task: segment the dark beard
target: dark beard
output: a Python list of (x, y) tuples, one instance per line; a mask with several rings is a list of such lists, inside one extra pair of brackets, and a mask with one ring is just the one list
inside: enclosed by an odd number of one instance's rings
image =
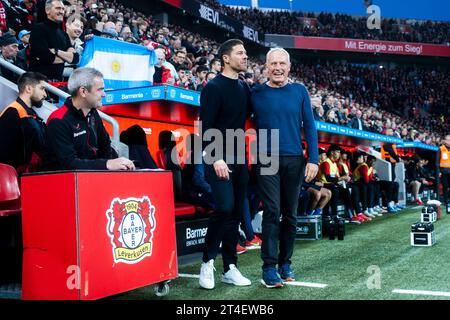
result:
[(31, 99), (31, 102), (32, 106), (36, 107), (37, 108), (41, 108), (43, 104), (43, 101), (45, 100), (34, 101), (36, 100)]

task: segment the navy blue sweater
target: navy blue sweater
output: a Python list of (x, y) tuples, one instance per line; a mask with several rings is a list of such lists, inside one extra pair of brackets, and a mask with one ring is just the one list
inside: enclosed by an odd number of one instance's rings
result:
[(270, 87), (266, 84), (258, 85), (252, 89), (251, 100), (257, 129), (279, 129), (279, 151), (269, 149), (271, 145), (270, 133), (267, 146), (259, 146), (259, 152), (265, 153), (278, 154), (281, 156), (299, 156), (303, 155), (301, 143), (301, 131), (303, 127), (308, 149), (309, 157), (308, 162), (318, 164), (318, 145), (317, 132), (314, 119), (308, 92), (304, 85), (296, 83), (292, 83), (279, 88), (274, 88)]

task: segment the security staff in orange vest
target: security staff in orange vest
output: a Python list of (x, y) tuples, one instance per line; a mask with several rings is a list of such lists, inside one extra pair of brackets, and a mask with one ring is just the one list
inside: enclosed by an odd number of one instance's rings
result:
[[(381, 153), (382, 159), (389, 161), (391, 164), (392, 181), (395, 181), (396, 177), (395, 170), (396, 163), (400, 162), (402, 160), (401, 159), (398, 154), (397, 151), (395, 144), (391, 143), (383, 143), (381, 147)], [(385, 134), (388, 136), (393, 136), (393, 130), (390, 128), (388, 128)]]
[(443, 144), (439, 147), (439, 151), (437, 155), (437, 165), (440, 171), (440, 178), (442, 182), (444, 203), (447, 204), (450, 199), (450, 135), (446, 135), (442, 142)]
[(19, 97), (0, 113), (0, 162), (8, 164), (14, 167), (20, 173), (37, 171), (46, 152), (46, 129), (45, 124), (32, 107), (40, 108), (44, 100), (47, 96), (45, 88), (46, 77), (40, 73), (30, 72), (25, 72), (18, 80)]

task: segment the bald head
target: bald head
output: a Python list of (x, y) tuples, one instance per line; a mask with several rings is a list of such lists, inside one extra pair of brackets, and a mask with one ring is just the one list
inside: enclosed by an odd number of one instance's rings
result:
[(446, 147), (450, 147), (450, 135), (446, 135), (444, 138), (443, 142)]

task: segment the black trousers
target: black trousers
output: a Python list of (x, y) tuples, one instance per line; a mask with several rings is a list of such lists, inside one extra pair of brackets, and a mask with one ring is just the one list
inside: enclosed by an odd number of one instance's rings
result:
[[(447, 204), (450, 199), (450, 173), (442, 173), (441, 178), (443, 189), (443, 195), (444, 203)], [(438, 189), (439, 191), (439, 188)]]
[(373, 181), (370, 181), (368, 185), (368, 205), (371, 209), (372, 208), (376, 206), (379, 205), (380, 195), (380, 185)]
[(247, 165), (239, 164), (231, 165), (227, 165), (231, 171), (229, 180), (220, 180), (217, 176), (212, 165), (205, 165), (205, 178), (210, 185), (216, 206), (215, 210), (211, 215), (209, 219), (207, 232), (205, 242), (206, 246), (203, 255), (203, 262), (206, 262), (217, 257), (221, 241), (222, 243), (222, 254), (224, 270), (227, 273), (230, 264), (237, 265), (236, 247), (238, 242), (239, 236), (238, 229), (239, 223), (243, 217), (244, 203), (248, 181), (248, 170)]
[(261, 257), (263, 261), (263, 269), (269, 267), (275, 267), (277, 263), (280, 266), (287, 263), (290, 264), (293, 253), (297, 222), (297, 210), (298, 206), (300, 189), (304, 176), (304, 158), (300, 156), (279, 157), (279, 170), (275, 173), (271, 175), (261, 175), (261, 169), (267, 166), (257, 164), (257, 177), (259, 192), (263, 205), (262, 236), (262, 240)]
[(384, 191), (386, 202), (386, 206), (390, 201), (394, 201), (394, 203), (398, 203), (399, 191), (399, 184), (396, 182), (389, 181), (383, 180), (381, 180), (377, 182), (380, 186), (380, 189)]
[(373, 182), (369, 182), (368, 184), (362, 183), (364, 182), (359, 182), (358, 185), (360, 192), (360, 197), (362, 208), (363, 211), (369, 208), (373, 208), (375, 206), (379, 204), (379, 189), (378, 185)]
[[(347, 211), (351, 211), (355, 210), (357, 214), (362, 212), (363, 210), (360, 204), (361, 200), (361, 194), (360, 189), (358, 185), (354, 183), (347, 183), (347, 189), (349, 190), (351, 194), (351, 198), (352, 208), (347, 208)], [(353, 217), (352, 212), (349, 216), (350, 220)]]
[[(332, 191), (332, 196), (329, 203), (330, 209), (328, 213), (335, 216), (337, 215), (337, 211), (338, 201), (342, 200), (346, 209), (347, 216), (351, 219), (351, 216), (349, 212), (352, 212), (354, 208), (353, 209), (352, 196), (350, 193), (348, 188), (343, 188), (342, 186), (338, 185), (331, 185), (326, 187)], [(353, 194), (353, 198), (359, 197), (359, 192)]]

